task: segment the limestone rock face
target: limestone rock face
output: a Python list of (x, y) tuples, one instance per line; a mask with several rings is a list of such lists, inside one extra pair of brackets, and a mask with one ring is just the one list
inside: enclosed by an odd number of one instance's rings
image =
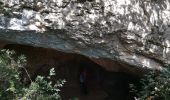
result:
[(170, 0), (2, 0), (0, 4), (0, 40), (29, 45), (43, 47), (47, 48), (51, 48), (65, 52), (76, 53), (88, 56), (88, 57), (109, 59), (113, 60), (134, 66), (142, 68), (146, 67), (149, 68), (157, 68), (159, 69), (168, 64), (170, 64), (170, 8)]

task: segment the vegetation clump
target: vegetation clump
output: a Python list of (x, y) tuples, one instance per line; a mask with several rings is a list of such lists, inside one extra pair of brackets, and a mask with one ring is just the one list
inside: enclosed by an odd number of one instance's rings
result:
[[(21, 69), (23, 69), (27, 70), (23, 67), (26, 65), (26, 58), (22, 55), (18, 57), (14, 57), (14, 51), (5, 50), (1, 50), (3, 51), (0, 51), (0, 96), (1, 100), (61, 100), (61, 98), (59, 94), (60, 89), (58, 88), (62, 87), (65, 82), (65, 80), (58, 80), (56, 84), (54, 84), (51, 80), (50, 82), (51, 76), (55, 75), (55, 73), (54, 68), (51, 69), (48, 77), (38, 76), (37, 77), (34, 82), (33, 80), (29, 86), (25, 86), (21, 81)], [(47, 82), (46, 78), (50, 79)], [(27, 74), (29, 75), (28, 72)]]
[(138, 86), (134, 84), (130, 84), (131, 92), (135, 94), (136, 94), (135, 99), (136, 100), (170, 100), (170, 67), (167, 67), (167, 69), (164, 69), (160, 71), (156, 70), (152, 70), (147, 73), (141, 78), (139, 84), (140, 82), (140, 86), (138, 83), (139, 86)]

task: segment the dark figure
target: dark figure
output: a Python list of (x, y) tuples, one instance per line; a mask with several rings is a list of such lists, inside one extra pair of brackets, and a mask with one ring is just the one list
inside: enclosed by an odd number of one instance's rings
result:
[(84, 68), (85, 69), (81, 70), (79, 78), (80, 78), (79, 82), (80, 80), (80, 88), (82, 93), (86, 95), (88, 94), (87, 87), (87, 70)]

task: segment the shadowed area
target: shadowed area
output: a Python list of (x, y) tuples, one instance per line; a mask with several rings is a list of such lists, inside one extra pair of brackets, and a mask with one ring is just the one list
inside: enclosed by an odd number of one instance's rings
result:
[[(51, 78), (54, 82), (59, 79), (64, 79), (67, 81), (61, 89), (61, 97), (62, 95), (63, 100), (74, 100), (77, 98), (80, 100), (133, 100), (131, 99), (130, 98), (129, 89), (129, 85), (128, 84), (135, 81), (137, 77), (138, 76), (133, 73), (131, 73), (135, 70), (132, 71), (128, 70), (123, 66), (117, 62), (116, 62), (109, 60), (103, 60), (90, 58), (77, 54), (66, 53), (50, 49), (21, 45), (13, 44), (9, 44), (3, 47), (6, 49), (10, 49), (15, 50), (17, 55), (22, 54), (24, 54), (27, 58), (27, 63), (26, 67), (30, 75), (32, 80), (34, 80), (35, 79), (37, 75), (47, 76), (49, 75), (49, 71), (51, 68), (55, 68), (56, 75)], [(83, 82), (84, 85), (81, 84), (80, 77), (82, 73), (85, 69), (86, 71), (86, 79), (84, 83)], [(29, 80), (25, 73), (23, 72), (22, 76), (23, 80), (25, 83), (29, 83)], [(112, 69), (108, 70), (111, 65)]]

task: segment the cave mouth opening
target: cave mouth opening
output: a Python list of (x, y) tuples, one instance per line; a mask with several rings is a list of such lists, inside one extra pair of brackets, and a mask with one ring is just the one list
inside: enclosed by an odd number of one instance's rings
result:
[[(106, 70), (105, 70), (103, 66), (95, 62), (89, 58), (78, 54), (66, 53), (58, 51), (51, 49), (21, 45), (15, 44), (9, 44), (5, 46), (4, 45), (4, 49), (8, 49), (15, 50), (17, 54), (24, 54), (27, 58), (27, 65), (26, 67), (32, 79), (34, 80), (37, 75), (46, 76), (48, 75), (51, 68), (55, 68), (56, 75), (55, 79), (64, 79), (67, 81), (61, 89), (61, 95), (63, 99), (64, 100), (72, 100), (76, 98), (78, 98), (78, 100), (133, 100), (130, 95), (129, 92), (129, 82), (133, 82), (137, 79), (136, 76), (130, 74), (123, 71), (114, 72)], [(81, 82), (80, 84), (81, 79), (80, 77), (84, 71), (85, 69), (86, 71), (86, 81), (85, 86), (86, 84), (86, 90), (82, 89)], [(121, 68), (120, 64), (114, 64), (115, 68), (119, 66)]]

